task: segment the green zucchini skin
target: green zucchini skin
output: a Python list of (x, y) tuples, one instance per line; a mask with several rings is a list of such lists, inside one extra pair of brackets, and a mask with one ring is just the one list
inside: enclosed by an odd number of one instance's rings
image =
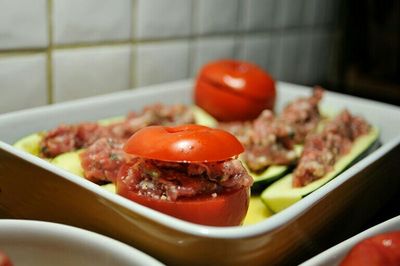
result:
[(259, 194), (267, 187), (277, 180), (281, 178), (291, 171), (293, 168), (293, 166), (285, 166), (281, 165), (283, 166), (271, 166), (267, 168), (267, 169), (260, 173), (256, 173), (249, 171), (249, 173), (253, 178), (254, 182), (252, 186), (251, 187), (251, 193), (255, 195)]
[[(249, 170), (243, 162), (243, 164), (253, 178), (254, 182), (251, 188), (252, 194), (257, 195), (261, 194), (264, 189), (293, 170), (295, 165), (273, 165), (269, 167), (261, 172), (256, 173)], [(300, 156), (303, 149), (303, 145), (295, 145), (295, 150), (298, 158)]]
[(287, 175), (275, 182), (264, 190), (261, 194), (261, 198), (265, 205), (274, 212), (276, 213), (283, 210), (292, 205), (316, 190), (356, 163), (378, 147), (379, 147), (379, 131), (377, 128), (373, 128), (367, 135), (362, 136), (354, 142), (351, 151), (347, 154), (341, 157), (334, 166), (334, 170), (328, 173), (322, 178), (315, 181), (303, 187), (297, 188), (292, 187), (292, 173), (287, 174)]

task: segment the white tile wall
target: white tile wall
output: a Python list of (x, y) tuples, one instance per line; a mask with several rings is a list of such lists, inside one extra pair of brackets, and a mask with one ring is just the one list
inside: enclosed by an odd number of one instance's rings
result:
[(184, 36), (188, 36), (191, 32), (192, 0), (170, 0), (166, 1), (152, 0), (138, 0), (136, 9), (137, 19), (135, 26), (135, 38), (140, 39), (148, 39), (172, 37)]
[(272, 34), (252, 34), (250, 35), (246, 35), (241, 42), (240, 49), (240, 57), (245, 60), (249, 61), (258, 65), (268, 72), (270, 72), (273, 67), (274, 63), (272, 53), (273, 38)]
[(104, 41), (129, 40), (131, 36), (131, 17), (132, 9), (130, 0), (120, 0), (116, 1), (104, 0), (53, 0), (53, 40), (55, 44), (62, 44), (85, 43)]
[(320, 0), (316, 2), (316, 8), (315, 19), (314, 24), (319, 25), (330, 24), (335, 22), (335, 18), (337, 15), (338, 10), (339, 6), (339, 2), (334, 0)]
[(337, 17), (339, 9), (339, 2), (334, 0), (304, 0), (305, 2), (303, 12), (304, 21), (304, 25), (312, 26), (317, 25), (327, 25), (335, 23), (338, 20)]
[(325, 79), (328, 73), (331, 60), (332, 50), (333, 41), (332, 34), (327, 31), (322, 30), (320, 31), (316, 31), (312, 33), (311, 40), (311, 44), (312, 50), (310, 58), (311, 58), (311, 73), (309, 78), (311, 83), (319, 83)]
[(128, 44), (123, 46), (102, 47), (60, 50), (56, 50), (52, 56), (53, 70), (53, 101), (58, 102), (96, 95), (114, 92), (114, 91), (130, 89), (130, 82), (131, 48)]
[(239, 26), (238, 20), (239, 16), (239, 0), (200, 0), (195, 2), (195, 19), (194, 23), (195, 31), (198, 34), (220, 33), (227, 32), (232, 32), (237, 30)]
[(300, 25), (302, 25), (304, 0), (277, 0), (275, 3), (274, 22), (275, 28), (282, 28), (297, 27)]
[(12, 0), (0, 0), (0, 50), (5, 49), (30, 48), (45, 47), (48, 45), (48, 41), (47, 4), (47, 0), (38, 0), (34, 1), (30, 0), (20, 0), (16, 1)]
[(242, 11), (241, 18), (242, 16), (241, 23), (241, 28), (248, 31), (256, 31), (270, 29), (273, 27), (274, 9), (275, 4), (276, 6), (276, 0), (245, 0), (240, 4), (242, 4), (241, 13)]
[(312, 44), (313, 36), (313, 32), (308, 30), (303, 30), (299, 35), (298, 39), (297, 54), (298, 68), (293, 78), (293, 82), (310, 85), (314, 85), (313, 82), (314, 72), (315, 70), (313, 64), (316, 63), (312, 60), (313, 52), (313, 48)]
[[(326, 81), (332, 62), (332, 37), (338, 17), (339, 0), (150, 0), (0, 0), (0, 90), (7, 91), (11, 98), (0, 98), (0, 112), (95, 95), (141, 86), (193, 77), (207, 61), (222, 58), (238, 58), (251, 61), (266, 69), (275, 79), (311, 85)], [(32, 84), (21, 77), (32, 77)], [(29, 98), (17, 96), (29, 94)]]
[(281, 33), (282, 32), (273, 32), (273, 33), (269, 35), (270, 40), (269, 44), (270, 48), (269, 58), (267, 62), (268, 63), (267, 67), (267, 71), (276, 79), (283, 80), (280, 76), (281, 60), (283, 52)]
[(299, 45), (299, 41), (300, 33), (297, 31), (292, 31), (288, 32), (285, 32), (281, 34), (278, 47), (274, 47), (274, 51), (278, 54), (275, 62), (276, 71), (275, 76), (277, 79), (292, 82), (294, 81), (301, 66), (298, 60)]
[(136, 47), (136, 52), (134, 58), (135, 65), (134, 63), (133, 81), (135, 86), (141, 86), (188, 78), (189, 76), (189, 41), (168, 41), (164, 42), (140, 44)]
[(34, 55), (14, 56), (6, 56), (0, 57), (0, 92), (2, 96), (0, 99), (0, 113), (8, 112), (43, 105), (47, 103), (46, 54), (35, 54)]
[(193, 76), (195, 76), (203, 65), (212, 60), (224, 58), (235, 58), (235, 37), (213, 37), (209, 38), (203, 37), (205, 38), (200, 38), (193, 43), (193, 58), (191, 74)]

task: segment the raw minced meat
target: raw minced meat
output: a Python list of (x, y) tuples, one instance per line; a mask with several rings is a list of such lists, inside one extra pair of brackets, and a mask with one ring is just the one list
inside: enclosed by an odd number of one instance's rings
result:
[(202, 195), (217, 195), (224, 192), (231, 191), (235, 191), (244, 187), (248, 188), (252, 185), (253, 179), (248, 174), (239, 160), (235, 159), (220, 162), (200, 163), (180, 163), (168, 162), (139, 158), (134, 158), (131, 163), (128, 170), (121, 180), (129, 186), (132, 191), (136, 191), (140, 195), (145, 195), (153, 198), (173, 201)]
[(310, 135), (306, 140), (304, 148), (298, 164), (293, 174), (293, 187), (299, 187), (304, 186), (322, 177), (327, 173), (332, 170), (339, 157), (349, 152), (352, 144), (358, 137), (369, 132), (371, 126), (362, 118), (357, 116), (353, 116), (346, 110), (345, 110), (326, 125), (322, 132)]
[(84, 170), (84, 174), (87, 179), (92, 181), (96, 183), (109, 182), (114, 182), (117, 176), (119, 170), (121, 166), (125, 161), (125, 154), (123, 151), (123, 147), (124, 143), (118, 139), (106, 138), (101, 138), (96, 141), (88, 148), (80, 154), (81, 164)]
[(314, 89), (313, 95), (307, 98), (300, 98), (295, 100), (287, 105), (279, 116), (275, 116), (271, 110), (264, 110), (255, 120), (251, 121), (240, 122), (220, 123), (219, 127), (234, 134), (245, 147), (245, 151), (243, 158), (247, 166), (253, 171), (259, 171), (264, 169), (271, 165), (289, 165), (294, 163), (297, 157), (293, 145), (303, 143), (307, 135), (315, 130), (320, 120), (320, 115), (318, 105), (323, 95), (323, 91), (319, 86)]
[(79, 149), (88, 147), (100, 138), (111, 138), (125, 141), (134, 133), (138, 130), (146, 126), (153, 125), (172, 125), (194, 123), (194, 116), (190, 107), (180, 104), (171, 105), (153, 104), (155, 105), (146, 106), (141, 112), (137, 113), (133, 112), (129, 113), (125, 120), (121, 122), (117, 122), (110, 125), (103, 126), (92, 122), (88, 122), (70, 125), (62, 125), (48, 132), (44, 137), (40, 144), (41, 156), (47, 158), (52, 158), (63, 153)]

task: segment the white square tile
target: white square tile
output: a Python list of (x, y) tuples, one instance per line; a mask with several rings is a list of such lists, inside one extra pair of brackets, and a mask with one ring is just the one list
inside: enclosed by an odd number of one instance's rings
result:
[(0, 99), (0, 113), (9, 112), (47, 104), (47, 87), (46, 54), (36, 54), (34, 55), (4, 56), (0, 58), (0, 92), (2, 96)]
[(192, 76), (196, 75), (203, 65), (212, 60), (220, 59), (235, 58), (235, 37), (214, 37), (212, 38), (201, 38), (193, 42), (193, 51), (192, 72)]
[(274, 10), (275, 0), (246, 0), (242, 1), (242, 10), (242, 29), (249, 31), (253, 31), (269, 29), (273, 27)]
[(61, 44), (84, 43), (103, 41), (129, 40), (131, 36), (131, 17), (132, 9), (130, 0), (120, 0), (116, 1), (102, 0), (53, 0), (53, 39), (55, 44)]
[(275, 5), (275, 11), (273, 15), (275, 21), (274, 24), (276, 28), (286, 28), (299, 26), (302, 22), (302, 18), (303, 10), (304, 0), (276, 0)]
[(215, 33), (228, 32), (232, 32), (238, 29), (239, 23), (238, 24), (239, 12), (239, 0), (199, 0), (195, 2), (195, 29), (196, 33), (201, 34)]
[(303, 11), (303, 16), (304, 24), (313, 26), (318, 25), (328, 25), (336, 22), (338, 14), (340, 1), (336, 0), (305, 0), (305, 7)]
[(282, 33), (280, 37), (279, 44), (276, 48), (277, 55), (275, 68), (277, 79), (284, 81), (291, 82), (295, 81), (297, 76), (297, 72), (301, 65), (298, 59), (298, 47), (300, 36), (295, 30), (295, 32), (291, 31), (287, 31)]
[(272, 55), (272, 51), (273, 39), (271, 35), (267, 34), (253, 34), (251, 35), (246, 35), (241, 42), (239, 52), (242, 59), (249, 61), (258, 65), (269, 73), (273, 67), (274, 63)]
[(308, 26), (312, 26), (316, 25), (316, 13), (318, 2), (324, 1), (322, 0), (303, 0), (305, 1), (304, 3), (303, 16), (302, 14), (303, 19), (303, 23), (301, 24)]
[(133, 81), (136, 86), (141, 86), (177, 80), (188, 78), (189, 74), (189, 41), (166, 41), (164, 42), (140, 44), (136, 47), (134, 71)]
[(339, 6), (340, 1), (336, 0), (318, 0), (316, 4), (315, 24), (329, 24), (334, 23), (337, 19), (338, 12)]
[(297, 55), (298, 67), (295, 73), (294, 77), (293, 82), (306, 85), (313, 85), (313, 76), (314, 74), (312, 70), (312, 65), (314, 62), (312, 61), (313, 45), (312, 47), (313, 36), (311, 30), (302, 30), (298, 37), (297, 50)]
[(52, 58), (53, 64), (53, 97), (55, 102), (58, 102), (107, 93), (130, 88), (130, 75), (131, 53), (131, 47), (127, 45), (125, 46), (102, 47), (61, 50), (56, 50), (53, 54)]
[(135, 25), (135, 37), (138, 39), (149, 39), (182, 36), (188, 36), (191, 32), (191, 25), (192, 0), (170, 0), (166, 1), (152, 0), (137, 0), (136, 7), (137, 19)]
[(310, 82), (315, 84), (323, 82), (327, 80), (332, 60), (333, 36), (327, 31), (316, 31), (312, 33), (311, 40), (311, 45), (312, 49), (311, 56)]
[(0, 0), (0, 49), (29, 48), (47, 47), (49, 38), (48, 37), (47, 6), (47, 0), (38, 0), (34, 1), (30, 0), (20, 0), (16, 1), (10, 0)]

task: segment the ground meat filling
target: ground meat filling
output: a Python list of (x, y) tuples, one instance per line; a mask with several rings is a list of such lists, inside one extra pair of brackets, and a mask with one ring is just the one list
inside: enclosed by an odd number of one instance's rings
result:
[(147, 126), (156, 125), (162, 125), (167, 126), (183, 124), (188, 124), (195, 123), (194, 115), (192, 109), (186, 105), (178, 104), (168, 106), (164, 105), (158, 103), (153, 105), (147, 106), (139, 113), (131, 112), (128, 115), (125, 121), (108, 126), (108, 130), (110, 131), (110, 135), (115, 138), (125, 139), (126, 140), (133, 134), (140, 129)]
[(84, 170), (85, 178), (96, 183), (103, 183), (114, 182), (117, 176), (119, 170), (121, 166), (125, 161), (125, 154), (123, 151), (123, 146), (124, 144), (121, 140), (109, 138), (101, 138), (96, 141), (88, 148), (80, 154), (81, 164)]
[(183, 163), (165, 162), (140, 158), (135, 158), (131, 163), (126, 175), (121, 179), (129, 186), (132, 191), (136, 191), (139, 195), (143, 195), (158, 199), (171, 201), (205, 195), (216, 197), (220, 193), (237, 190), (244, 187), (248, 188), (252, 185), (253, 179), (248, 174), (239, 160), (234, 159), (220, 162), (206, 163)]
[(311, 97), (307, 98), (300, 98), (287, 105), (280, 116), (276, 116), (269, 110), (265, 110), (253, 121), (223, 123), (218, 124), (220, 128), (228, 131), (236, 136), (245, 147), (245, 152), (243, 158), (247, 166), (254, 172), (262, 171), (271, 165), (289, 165), (295, 163), (297, 158), (293, 145), (303, 143), (306, 136), (315, 130), (320, 120), (320, 115), (318, 106), (323, 94), (323, 89), (316, 87)]
[(271, 165), (287, 165), (293, 162), (296, 158), (296, 154), (294, 150), (294, 144), (292, 139), (293, 133), (293, 128), (280, 120), (275, 118), (272, 112), (268, 110), (264, 110), (260, 116), (253, 122), (253, 129), (250, 136), (251, 140), (245, 147), (245, 152), (243, 157), (248, 167), (253, 171), (259, 171)]
[(100, 125), (96, 123), (82, 123), (74, 125), (62, 125), (48, 132), (44, 137), (40, 144), (41, 152), (41, 156), (47, 158), (52, 158), (60, 154), (88, 147), (100, 138), (110, 138), (125, 141), (134, 133), (138, 130), (146, 126), (153, 125), (171, 125), (195, 123), (194, 115), (190, 107), (180, 104), (172, 105), (168, 106), (160, 104), (156, 104), (145, 107), (140, 113), (131, 112), (124, 121), (105, 126)]
[(317, 126), (320, 120), (320, 115), (318, 105), (322, 98), (323, 94), (323, 89), (319, 87), (316, 87), (313, 92), (313, 96), (306, 98), (300, 98), (287, 105), (283, 110), (278, 120), (280, 120), (289, 125), (294, 129), (293, 138), (295, 143), (299, 144), (303, 143), (308, 133), (313, 131)]
[(346, 110), (345, 110), (333, 120), (327, 124), (321, 133), (310, 135), (306, 140), (303, 152), (299, 160), (299, 162), (293, 174), (293, 180), (292, 185), (295, 187), (301, 187), (321, 178), (326, 174), (333, 169), (333, 166), (337, 161), (339, 157), (349, 152), (352, 144), (359, 136), (366, 134), (370, 131), (370, 126), (362, 117), (353, 116)]
[(75, 125), (62, 125), (48, 132), (44, 137), (40, 144), (41, 156), (47, 158), (52, 158), (60, 154), (82, 148), (86, 147), (92, 144), (97, 139), (108, 135), (107, 129), (95, 123), (83, 123)]

